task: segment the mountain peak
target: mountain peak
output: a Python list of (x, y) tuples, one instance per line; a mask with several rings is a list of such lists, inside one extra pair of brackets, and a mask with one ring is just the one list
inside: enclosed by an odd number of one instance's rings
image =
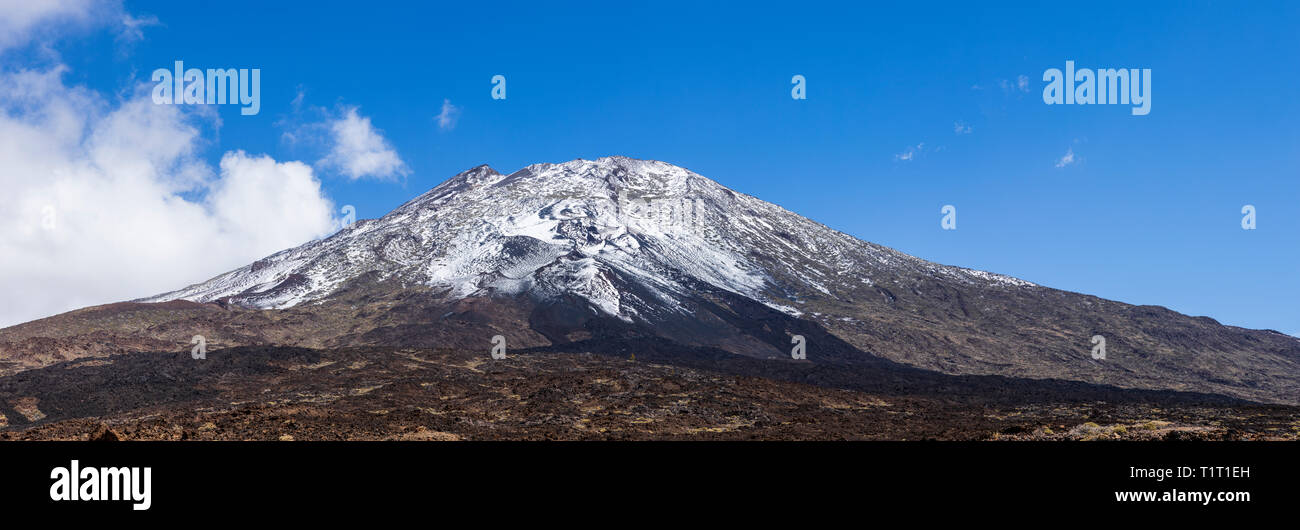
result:
[(611, 199), (624, 192), (640, 196), (673, 197), (683, 197), (694, 187), (721, 189), (721, 185), (686, 169), (663, 161), (638, 159), (622, 156), (608, 156), (590, 160), (581, 158), (560, 163), (540, 163), (527, 166), (502, 179), (501, 186), (510, 186), (522, 183), (525, 187), (539, 191), (577, 190), (582, 188)]
[(491, 174), (501, 174), (487, 164), (480, 164), (457, 175), (457, 176), (468, 175)]
[(649, 168), (673, 168), (684, 171), (685, 169), (666, 162), (649, 159), (640, 159), (619, 155), (612, 155), (591, 159), (579, 158), (559, 163), (543, 163), (533, 164), (524, 168), (549, 168), (560, 167), (568, 169), (605, 169), (609, 170), (618, 169), (633, 171)]
[(448, 182), (462, 183), (470, 186), (491, 185), (505, 177), (487, 164), (482, 164), (464, 171), (452, 177)]

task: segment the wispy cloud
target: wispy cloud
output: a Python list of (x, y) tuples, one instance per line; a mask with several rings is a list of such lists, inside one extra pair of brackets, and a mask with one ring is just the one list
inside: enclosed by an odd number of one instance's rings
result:
[(924, 146), (924, 142), (916, 144), (916, 146), (907, 148), (904, 152), (894, 155), (894, 159), (898, 161), (910, 161), (923, 151)]
[(441, 130), (449, 130), (455, 127), (456, 121), (460, 113), (460, 109), (452, 104), (448, 99), (444, 99), (440, 112), (435, 118)]
[(1071, 165), (1077, 162), (1076, 157), (1071, 147), (1067, 149), (1067, 151), (1062, 157), (1058, 159), (1055, 165), (1056, 168), (1062, 168)]
[(143, 28), (147, 27), (160, 25), (159, 19), (151, 15), (136, 17), (128, 13), (122, 15), (121, 22), (118, 32), (118, 38), (123, 41), (130, 43), (142, 40), (144, 37)]
[(291, 109), (295, 112), (300, 112), (305, 98), (305, 90), (301, 84), (297, 88), (295, 97), (291, 101)]
[(1009, 95), (1019, 92), (1024, 93), (1029, 93), (1029, 77), (1020, 73), (1014, 80), (1008, 79), (1002, 79), (997, 82), (1004, 94)]
[(968, 134), (972, 133), (972, 127), (968, 124), (961, 121), (954, 122), (954, 132), (959, 135)]

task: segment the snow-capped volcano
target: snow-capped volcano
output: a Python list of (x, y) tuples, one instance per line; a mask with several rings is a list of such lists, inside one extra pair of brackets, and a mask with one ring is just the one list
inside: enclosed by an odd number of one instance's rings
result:
[[(1279, 333), (1223, 326), (1209, 318), (1185, 316), (1159, 306), (1136, 306), (1039, 286), (1007, 276), (932, 263), (836, 231), (770, 203), (728, 189), (694, 172), (663, 162), (611, 157), (529, 166), (506, 176), (484, 165), (463, 172), (378, 219), (360, 221), (327, 238), (284, 251), (197, 285), (138, 302), (192, 301), (202, 303), (202, 317), (228, 323), (213, 329), (231, 344), (290, 344), (310, 347), (364, 345), (479, 348), (494, 334), (509, 335), (512, 347), (542, 347), (582, 342), (592, 349), (635, 341), (626, 348), (677, 347), (771, 359), (790, 359), (792, 337), (804, 336), (809, 363), (874, 363), (882, 358), (942, 373), (1061, 379), (1134, 388), (1188, 390), (1295, 403), (1300, 387), (1300, 340)], [(1099, 359), (1092, 350), (1100, 335), (1107, 351)], [(180, 321), (171, 321), (167, 333), (182, 333)]]
[[(794, 315), (803, 313), (792, 304), (805, 297), (873, 286), (872, 273), (939, 275), (957, 281), (1012, 287), (1033, 285), (1010, 277), (934, 264), (847, 236), (767, 202), (732, 191), (703, 176), (664, 162), (611, 157), (554, 164), (535, 164), (505, 176), (484, 165), (463, 172), (377, 220), (362, 220), (330, 237), (290, 249), (196, 285), (140, 301), (157, 302), (179, 299), (204, 302), (222, 299), (249, 308), (283, 308), (327, 297), (349, 280), (373, 272), (378, 278), (431, 287), (452, 297), (527, 293), (540, 300), (566, 295), (580, 296), (604, 313), (631, 321), (645, 306), (670, 306), (701, 283), (752, 299)], [(646, 289), (640, 295), (615, 288), (612, 274), (634, 281)]]

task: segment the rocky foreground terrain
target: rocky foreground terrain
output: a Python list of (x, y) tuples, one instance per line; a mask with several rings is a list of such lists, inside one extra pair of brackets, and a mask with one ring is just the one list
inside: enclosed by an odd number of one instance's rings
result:
[(1294, 407), (1250, 404), (1207, 395), (1130, 391), (1065, 382), (1012, 382), (996, 377), (919, 376), (906, 366), (878, 367), (846, 373), (799, 362), (767, 363), (744, 359), (707, 360), (707, 352), (621, 354), (541, 351), (514, 353), (494, 361), (486, 352), (416, 349), (358, 348), (331, 350), (267, 347), (242, 347), (208, 352), (208, 359), (194, 360), (189, 352), (128, 354), (63, 363), (0, 379), (0, 440), (861, 440), (1294, 440), (1300, 438), (1300, 415)]

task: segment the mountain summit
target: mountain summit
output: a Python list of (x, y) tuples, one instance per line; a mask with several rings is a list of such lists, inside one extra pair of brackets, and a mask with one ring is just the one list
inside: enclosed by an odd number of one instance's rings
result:
[[(1065, 380), (1138, 389), (1194, 391), (1268, 402), (1296, 403), (1300, 394), (1300, 340), (1279, 333), (1223, 326), (1209, 318), (1185, 316), (1157, 306), (1136, 306), (1044, 287), (1004, 275), (932, 263), (836, 231), (770, 203), (730, 190), (694, 172), (663, 162), (611, 157), (527, 166), (506, 176), (485, 165), (462, 172), (378, 219), (359, 221), (331, 236), (289, 249), (194, 286), (136, 301), (133, 312), (168, 303), (170, 317), (153, 314), (147, 331), (109, 323), (83, 324), (109, 343), (164, 344), (204, 331), (215, 345), (277, 344), (313, 347), (384, 346), (486, 349), (492, 336), (503, 335), (512, 349), (582, 343), (587, 349), (635, 353), (638, 348), (684, 348), (702, 355), (729, 354), (775, 361), (863, 367), (895, 362), (946, 374)], [(34, 339), (36, 322), (0, 331), (0, 344)], [(790, 359), (795, 335), (806, 341), (807, 360)], [(1096, 336), (1105, 340), (1105, 356), (1093, 351)]]

